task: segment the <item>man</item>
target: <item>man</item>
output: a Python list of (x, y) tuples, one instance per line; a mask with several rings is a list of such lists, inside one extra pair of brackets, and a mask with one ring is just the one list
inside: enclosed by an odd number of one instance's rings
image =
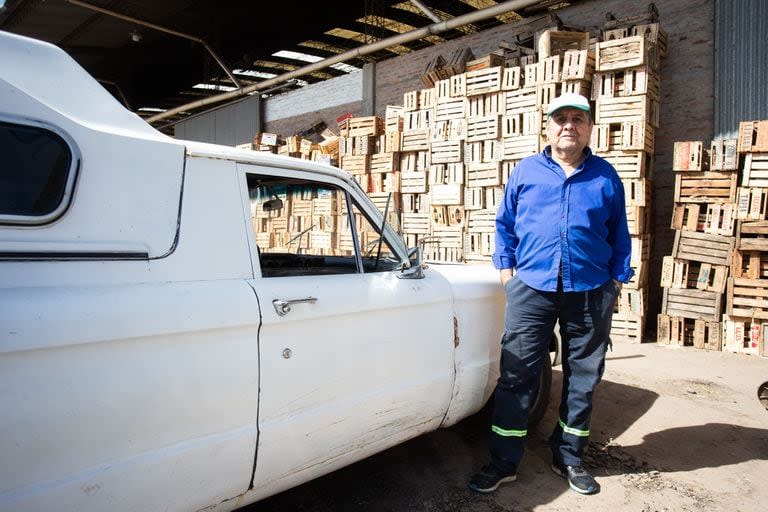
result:
[(566, 93), (549, 103), (546, 129), (548, 145), (541, 153), (523, 159), (511, 173), (496, 219), (496, 243), (493, 259), (506, 294), (505, 329), (491, 430), (491, 462), (470, 480), (470, 489), (479, 492), (493, 492), (502, 483), (515, 480), (524, 449), (529, 411), (536, 396), (540, 377), (553, 329), (559, 320), (563, 359), (563, 388), (558, 420), (550, 439), (553, 471), (568, 480), (571, 489), (582, 494), (599, 492), (599, 485), (583, 466), (583, 453), (588, 441), (593, 392), (603, 374), (614, 306), (622, 284), (628, 282), (633, 274), (630, 264), (631, 247), (626, 215), (623, 185), (612, 165), (591, 152), (588, 145), (593, 125), (589, 101), (581, 95)]

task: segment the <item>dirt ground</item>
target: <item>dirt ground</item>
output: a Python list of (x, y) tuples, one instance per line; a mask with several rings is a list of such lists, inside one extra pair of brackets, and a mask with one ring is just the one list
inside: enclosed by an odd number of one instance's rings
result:
[(768, 379), (768, 359), (745, 355), (648, 344), (617, 344), (609, 354), (604, 379), (596, 392), (591, 436), (586, 461), (601, 485), (601, 493), (585, 497), (569, 490), (565, 481), (549, 470), (550, 453), (545, 443), (556, 417), (561, 379), (559, 367), (555, 369), (551, 404), (543, 421), (533, 432), (516, 482), (506, 484), (490, 495), (479, 495), (467, 490), (467, 479), (487, 461), (488, 417), (486, 410), (452, 427), (424, 436), (319, 479), (246, 508), (242, 512), (300, 511), (305, 512), (351, 511), (496, 512), (544, 511), (561, 512), (755, 512), (768, 510), (768, 413), (757, 400), (757, 386)]

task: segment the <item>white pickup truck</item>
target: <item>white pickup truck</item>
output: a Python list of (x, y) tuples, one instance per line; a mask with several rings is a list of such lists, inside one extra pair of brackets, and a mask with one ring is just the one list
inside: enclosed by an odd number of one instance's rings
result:
[[(481, 409), (491, 396), (497, 377), (505, 298), (492, 265), (423, 265), (418, 250), (409, 249), (349, 174), (326, 165), (247, 150), (178, 140), (161, 134), (121, 105), (65, 53), (48, 44), (0, 31), (0, 441), (0, 512), (174, 511), (233, 510), (329, 472), (424, 433), (453, 424)], [(550, 373), (545, 374), (536, 416), (546, 407)]]

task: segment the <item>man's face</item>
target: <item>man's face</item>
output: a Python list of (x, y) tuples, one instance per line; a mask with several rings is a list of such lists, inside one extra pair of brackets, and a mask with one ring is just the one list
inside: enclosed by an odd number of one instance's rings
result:
[(587, 112), (574, 108), (565, 107), (554, 112), (550, 117), (547, 124), (547, 138), (548, 142), (555, 149), (566, 151), (581, 151), (589, 144), (592, 128), (592, 123), (591, 118)]

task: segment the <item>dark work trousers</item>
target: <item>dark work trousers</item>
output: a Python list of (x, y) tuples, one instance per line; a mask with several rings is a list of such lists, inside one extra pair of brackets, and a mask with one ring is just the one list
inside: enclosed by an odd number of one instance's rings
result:
[(618, 292), (612, 279), (598, 288), (585, 292), (563, 292), (560, 285), (557, 292), (542, 292), (528, 286), (516, 276), (505, 284), (506, 299), (505, 330), (502, 340), (500, 375), (496, 386), (491, 438), (492, 463), (504, 472), (516, 471), (522, 457), (526, 438), (529, 412), (537, 394), (545, 356), (549, 357), (549, 347), (555, 325), (559, 319), (562, 353), (563, 387), (558, 421), (550, 440), (554, 460), (560, 464), (578, 466), (582, 464), (582, 453), (588, 441), (593, 392), (603, 375), (606, 350), (610, 342), (611, 320)]

